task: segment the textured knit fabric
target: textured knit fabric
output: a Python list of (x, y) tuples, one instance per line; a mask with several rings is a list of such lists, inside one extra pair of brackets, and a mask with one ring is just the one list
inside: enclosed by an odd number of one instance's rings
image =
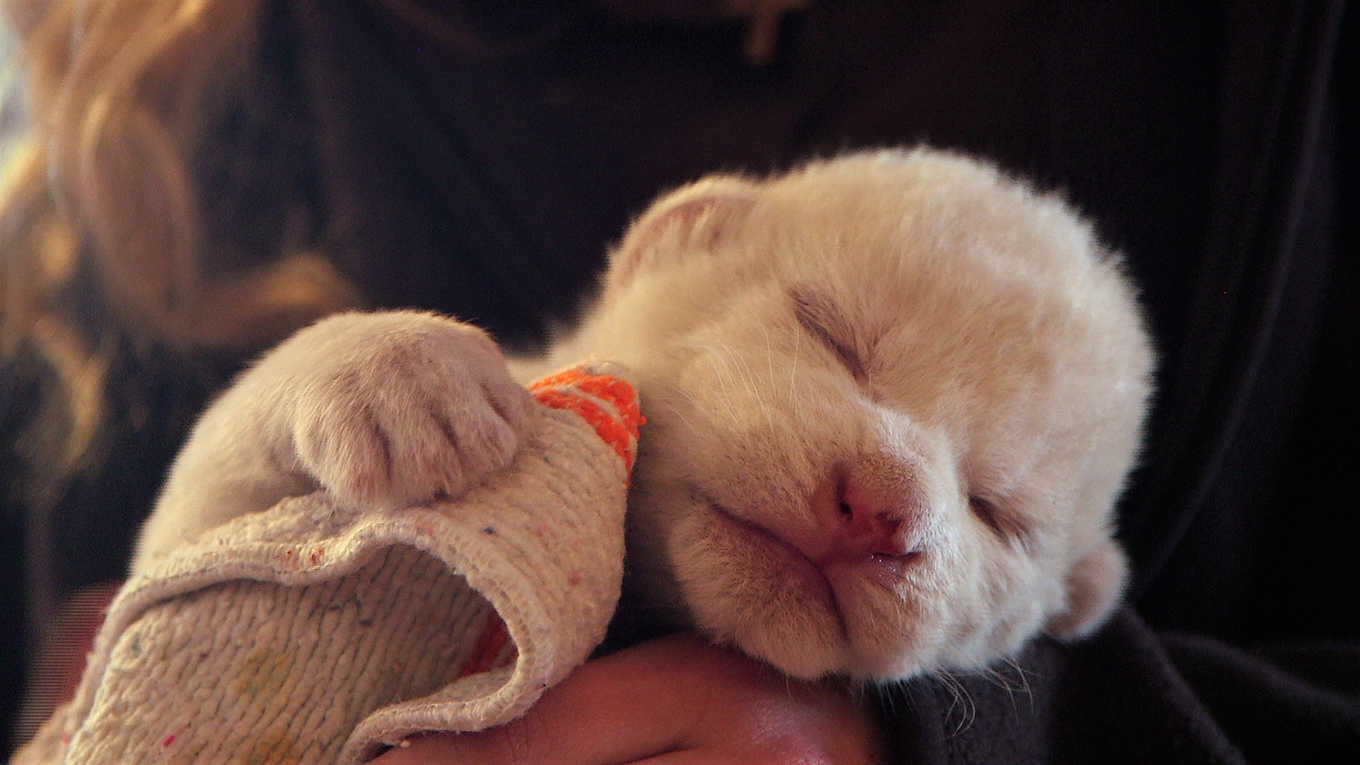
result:
[(533, 388), (546, 414), (511, 466), (450, 503), (380, 512), (337, 506), (324, 491), (283, 501), (268, 511), (239, 517), (165, 558), (152, 570), (129, 581), (112, 604), (76, 698), (59, 712), (15, 763), (195, 763), (284, 762), (300, 765), (361, 762), (415, 732), (476, 730), (505, 722), (524, 712), (542, 693), (585, 659), (601, 640), (618, 598), (623, 563), (623, 511), (640, 416), (632, 390), (622, 379), (577, 370), (554, 376)]

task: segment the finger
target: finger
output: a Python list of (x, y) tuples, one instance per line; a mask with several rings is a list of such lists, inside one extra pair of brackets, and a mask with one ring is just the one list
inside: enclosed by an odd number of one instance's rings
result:
[(746, 752), (715, 751), (711, 749), (686, 749), (667, 753), (626, 764), (627, 765), (749, 765), (753, 763), (769, 763), (774, 761), (763, 759), (759, 756)]
[(410, 739), (410, 747), (390, 752), (378, 761), (386, 765), (481, 763), (492, 765), (530, 762), (557, 765), (593, 765), (632, 762), (675, 749), (682, 743), (684, 731), (692, 725), (694, 717), (673, 700), (680, 694), (666, 693), (663, 675), (670, 673), (651, 666), (653, 662), (638, 660), (637, 654), (626, 652), (585, 664), (559, 685), (549, 690), (525, 716), (499, 727), (480, 732), (455, 736), (434, 735)]
[(549, 690), (527, 714), (503, 726), (473, 734), (427, 736), (410, 740), (406, 749), (393, 750), (374, 762), (384, 765), (457, 765), (462, 762), (492, 765), (609, 765), (644, 762), (665, 765), (741, 763), (867, 763), (880, 761), (876, 731), (864, 703), (828, 686), (792, 683), (767, 667), (707, 644), (695, 636), (672, 636), (586, 663), (559, 686)]
[(768, 670), (708, 646), (697, 654), (693, 649), (699, 638), (678, 636), (586, 663), (560, 685), (548, 690), (526, 716), (491, 730), (454, 736), (436, 735), (412, 738), (406, 748), (392, 750), (377, 761), (385, 765), (411, 765), (473, 763), (492, 765), (533, 762), (555, 765), (593, 765), (634, 762), (680, 750), (691, 744), (691, 734), (705, 725), (704, 716), (731, 699), (716, 698), (722, 685), (714, 680), (757, 676)]

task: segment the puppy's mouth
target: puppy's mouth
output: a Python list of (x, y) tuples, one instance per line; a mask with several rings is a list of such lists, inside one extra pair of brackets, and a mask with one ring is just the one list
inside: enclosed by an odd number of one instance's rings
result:
[(701, 496), (714, 518), (744, 543), (775, 558), (786, 571), (787, 575), (779, 580), (778, 586), (796, 586), (826, 609), (835, 619), (843, 636), (849, 637), (845, 616), (826, 566), (815, 561), (797, 545), (788, 541), (774, 531), (739, 516), (720, 503), (708, 497)]

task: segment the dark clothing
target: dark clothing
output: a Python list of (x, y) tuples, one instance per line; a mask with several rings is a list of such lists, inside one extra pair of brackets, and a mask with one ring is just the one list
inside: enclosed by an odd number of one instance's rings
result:
[[(768, 171), (845, 148), (925, 142), (979, 154), (1065, 193), (1128, 258), (1163, 359), (1145, 461), (1122, 507), (1121, 535), (1135, 564), (1130, 604), (1094, 640), (1069, 647), (1041, 639), (999, 675), (958, 677), (958, 697), (947, 682), (923, 678), (883, 692), (884, 721), (900, 762), (1138, 762), (1237, 763), (1360, 762), (1360, 513), (1351, 472), (1360, 462), (1356, 230), (1354, 20), (1341, 2), (1185, 4), (878, 1), (819, 2), (782, 20), (775, 59), (763, 69), (746, 64), (739, 23), (629, 22), (582, 2), (523, 2), (510, 16), (497, 4), (468, 3), (447, 26), (418, 29), (380, 2), (338, 0), (332, 3), (282, 2), (269, 18), (271, 43), (313, 142), (319, 244), (382, 305), (421, 305), (481, 323), (507, 344), (532, 345), (588, 291), (607, 245), (658, 191), (714, 170)], [(129, 528), (148, 508), (139, 501), (97, 508), (103, 523)], [(59, 524), (88, 529), (89, 495), (60, 503)], [(81, 572), (84, 583), (122, 575), (113, 566)], [(74, 559), (106, 539), (70, 538)], [(135, 479), (153, 488), (162, 474), (148, 465)]]
[(956, 683), (918, 682), (885, 692), (884, 726), (891, 731), (894, 763), (1199, 763), (1219, 765), (1254, 763), (1351, 763), (1360, 751), (1360, 679), (1355, 644), (1304, 644), (1246, 651), (1210, 637), (1155, 631), (1126, 607), (1097, 636), (1086, 642), (1066, 647), (1042, 638), (1010, 664), (987, 676), (960, 677)]

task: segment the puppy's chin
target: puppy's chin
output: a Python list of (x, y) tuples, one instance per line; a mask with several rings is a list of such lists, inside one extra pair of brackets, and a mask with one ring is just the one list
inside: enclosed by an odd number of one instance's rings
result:
[(844, 627), (832, 587), (811, 562), (769, 533), (738, 520), (720, 508), (697, 499), (673, 531), (668, 547), (676, 580), (695, 625), (718, 642), (732, 644), (752, 656), (766, 661), (790, 676), (809, 679), (845, 670), (848, 660)]
[(1060, 607), (1060, 591), (1046, 585), (1059, 577), (1038, 558), (1003, 552), (985, 533), (969, 534), (958, 524), (945, 525), (922, 554), (815, 563), (777, 535), (707, 498), (681, 488), (672, 494), (651, 484), (646, 499), (648, 541), (632, 543), (640, 564), (629, 571), (634, 593), (645, 593), (645, 604), (631, 603), (628, 610), (646, 614), (644, 623), (694, 627), (718, 643), (731, 645), (792, 677), (810, 680), (832, 675), (872, 682), (894, 681), (942, 670), (972, 670), (1018, 651)]
[[(685, 610), (684, 619), (716, 642), (731, 645), (790, 676), (810, 680), (834, 674), (868, 680), (900, 679), (921, 672), (938, 659), (938, 632), (927, 627), (938, 620), (913, 589), (919, 586), (920, 572), (903, 570), (917, 562), (870, 561), (820, 567), (775, 535), (703, 499), (692, 498), (668, 515), (673, 521), (664, 542), (668, 584)], [(655, 594), (659, 582), (655, 579), (645, 587)]]

